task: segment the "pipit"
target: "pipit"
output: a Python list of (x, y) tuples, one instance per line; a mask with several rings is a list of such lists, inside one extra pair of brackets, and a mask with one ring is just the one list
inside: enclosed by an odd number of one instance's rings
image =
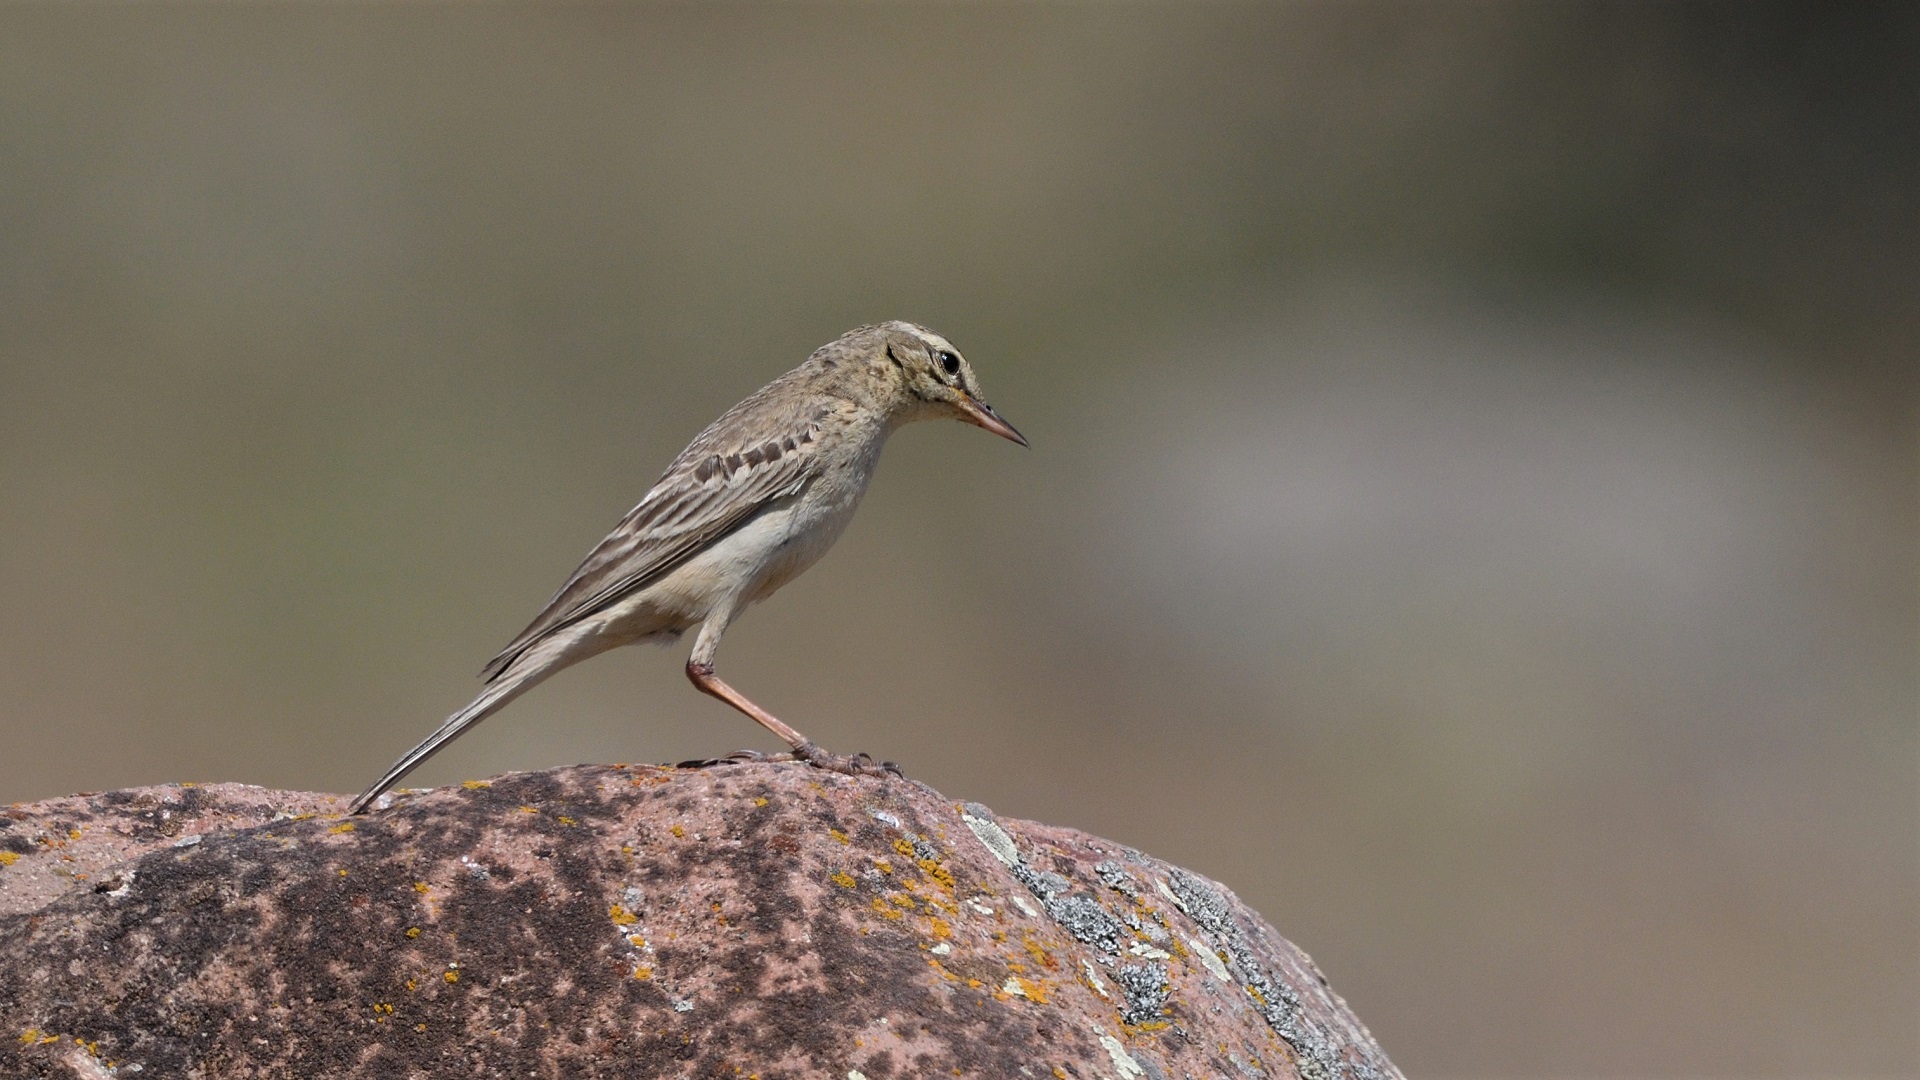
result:
[(864, 493), (888, 435), (908, 421), (957, 418), (1025, 446), (1028, 441), (983, 401), (971, 366), (948, 341), (921, 326), (898, 321), (857, 328), (814, 352), (806, 361), (733, 407), (695, 438), (633, 510), (598, 544), (534, 620), (483, 669), (486, 687), (355, 799), (349, 813), (359, 813), (422, 762), (475, 724), (561, 669), (610, 649), (645, 641), (669, 644), (694, 625), (699, 627), (685, 672), (697, 688), (735, 707), (787, 743), (795, 760), (854, 775), (889, 769), (862, 755), (839, 756), (827, 752), (717, 677), (713, 660), (730, 621), (817, 562), (843, 532)]

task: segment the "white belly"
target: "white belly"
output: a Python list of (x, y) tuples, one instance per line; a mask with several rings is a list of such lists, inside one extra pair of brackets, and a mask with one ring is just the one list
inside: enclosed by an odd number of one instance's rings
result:
[(741, 605), (759, 602), (817, 562), (841, 535), (857, 507), (858, 493), (849, 499), (831, 500), (812, 497), (812, 492), (804, 492), (787, 505), (771, 507), (685, 565), (688, 577), (719, 594), (733, 593)]

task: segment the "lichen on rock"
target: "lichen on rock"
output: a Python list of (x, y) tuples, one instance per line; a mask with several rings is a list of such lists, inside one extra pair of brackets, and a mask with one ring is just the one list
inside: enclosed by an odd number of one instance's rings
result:
[(785, 762), (699, 768), (580, 766), (404, 795), (379, 812), (347, 821), (342, 797), (224, 785), (138, 789), (17, 806), (0, 816), (0, 993), (0, 1074), (11, 1077), (515, 1075), (586, 1077), (721, 1075), (798, 1078), (1224, 1076), (1396, 1078), (1400, 1075), (1307, 959), (1220, 885), (1087, 834), (1006, 819), (901, 779), (836, 776)]

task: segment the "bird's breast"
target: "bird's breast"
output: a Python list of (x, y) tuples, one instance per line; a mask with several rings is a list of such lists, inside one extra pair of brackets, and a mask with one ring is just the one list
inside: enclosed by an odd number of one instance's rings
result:
[(766, 551), (761, 572), (750, 592), (750, 602), (762, 599), (820, 560), (838, 539), (850, 521), (864, 492), (865, 484), (830, 483), (824, 476), (817, 479), (785, 506), (771, 507), (763, 516), (770, 548)]
[(816, 563), (842, 534), (858, 506), (871, 470), (856, 460), (853, 467), (823, 469), (797, 494), (773, 503), (731, 533), (715, 542), (672, 575), (669, 587), (698, 594), (708, 609), (760, 601)]

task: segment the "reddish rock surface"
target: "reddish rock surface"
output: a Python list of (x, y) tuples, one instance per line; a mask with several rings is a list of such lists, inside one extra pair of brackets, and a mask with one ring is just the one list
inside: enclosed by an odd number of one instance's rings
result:
[(1306, 957), (1219, 884), (1084, 833), (1002, 818), (905, 780), (842, 777), (787, 763), (699, 768), (582, 766), (403, 796), (367, 817), (340, 818), (344, 797), (226, 785), (157, 787), (51, 800), (0, 811), (0, 1024), (0, 1077), (677, 1077), (844, 1078), (963, 1077), (1398, 1079), (1399, 1073)]

